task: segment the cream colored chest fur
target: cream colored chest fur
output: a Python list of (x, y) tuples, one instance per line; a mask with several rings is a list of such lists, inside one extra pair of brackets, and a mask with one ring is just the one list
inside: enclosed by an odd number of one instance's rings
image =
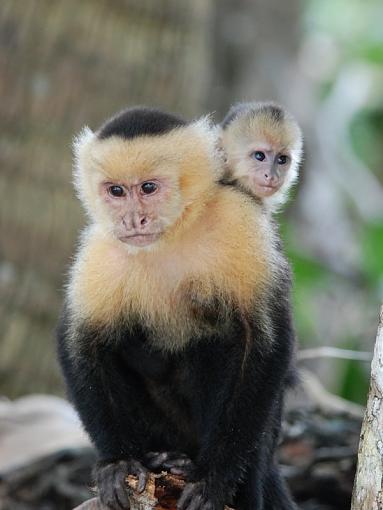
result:
[(274, 250), (272, 233), (268, 230), (267, 220), (255, 210), (254, 205), (237, 198), (233, 205), (231, 193), (222, 192), (220, 199), (208, 205), (209, 216), (198, 223), (180, 238), (170, 239), (150, 251), (130, 254), (121, 242), (101, 236), (92, 227), (86, 237), (73, 268), (69, 288), (69, 304), (76, 317), (100, 324), (107, 324), (125, 317), (135, 316), (150, 326), (181, 332), (192, 329), (187, 297), (191, 290), (205, 300), (216, 294), (244, 309), (251, 307), (257, 297), (263, 294), (272, 277), (272, 268), (278, 256)]

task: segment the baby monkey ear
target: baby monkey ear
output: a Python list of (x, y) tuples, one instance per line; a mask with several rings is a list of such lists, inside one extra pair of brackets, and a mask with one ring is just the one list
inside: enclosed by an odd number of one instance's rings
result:
[(208, 149), (210, 154), (212, 171), (216, 181), (220, 180), (224, 174), (224, 168), (226, 157), (223, 147), (222, 132), (221, 126), (214, 124), (210, 113), (194, 121), (192, 124), (198, 135), (203, 137), (204, 143), (208, 145)]
[(216, 152), (217, 158), (219, 162), (218, 169), (218, 173), (217, 175), (218, 179), (222, 179), (226, 174), (227, 154), (224, 148), (223, 133), (221, 126), (216, 126)]
[(217, 140), (216, 145), (217, 143), (217, 150), (220, 151), (224, 151), (224, 145), (222, 136), (222, 132), (220, 128), (218, 128)]

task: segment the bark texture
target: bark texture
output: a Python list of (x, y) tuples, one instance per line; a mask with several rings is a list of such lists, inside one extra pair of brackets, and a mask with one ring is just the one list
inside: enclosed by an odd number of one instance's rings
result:
[(374, 354), (371, 369), (371, 380), (367, 406), (361, 432), (358, 456), (358, 463), (352, 501), (352, 510), (383, 510), (383, 306), (380, 312), (380, 318)]

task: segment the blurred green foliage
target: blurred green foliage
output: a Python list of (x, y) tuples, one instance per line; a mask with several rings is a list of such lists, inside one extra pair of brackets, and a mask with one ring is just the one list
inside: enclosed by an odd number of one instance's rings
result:
[(337, 362), (337, 369), (339, 373), (343, 373), (343, 377), (340, 379), (341, 383), (338, 393), (343, 397), (358, 403), (362, 405), (366, 405), (369, 386), (369, 372), (366, 367), (366, 363), (362, 363), (357, 361), (347, 360)]
[[(383, 32), (382, 28), (383, 10), (383, 2), (379, 0), (309, 0), (304, 2), (303, 31), (306, 37), (313, 37), (325, 42), (331, 49), (333, 61), (317, 85), (317, 96), (319, 102), (325, 99), (331, 91), (339, 72), (347, 65), (363, 65), (383, 75)], [(331, 294), (335, 279), (342, 286), (342, 279), (348, 285), (347, 277), (335, 273), (329, 268), (308, 254), (301, 253), (295, 243), (294, 225), (284, 223), (281, 228), (288, 255), (293, 267), (294, 279), (293, 301), (299, 339), (302, 347), (317, 345), (315, 318), (315, 304), (318, 293)], [(357, 241), (360, 247), (361, 258), (356, 281), (352, 282), (355, 293), (361, 292), (372, 309), (376, 309), (383, 300), (383, 218), (366, 223), (356, 218), (354, 222)], [(365, 105), (354, 117), (349, 127), (350, 138), (355, 156), (366, 165), (383, 185), (383, 84), (374, 97), (373, 104)], [(338, 391), (341, 396), (365, 404), (369, 378), (369, 367), (366, 363), (339, 360), (331, 362), (340, 376), (338, 383)], [(365, 348), (366, 340), (346, 330), (344, 336), (341, 340), (342, 347), (358, 350)], [(325, 337), (320, 344), (326, 345)], [(360, 200), (368, 200), (367, 196)]]
[(308, 32), (314, 30), (330, 36), (336, 43), (341, 52), (341, 59), (354, 61), (360, 59), (379, 64), (383, 62), (383, 34), (382, 30), (383, 4), (380, 0), (308, 0), (305, 4), (305, 26)]
[[(300, 346), (304, 348), (327, 344), (326, 338), (318, 339), (315, 308), (316, 300), (319, 294), (331, 295), (335, 280), (339, 286), (346, 277), (333, 272), (330, 268), (311, 258), (309, 254), (303, 254), (293, 243), (294, 236), (293, 229), (290, 224), (284, 222), (282, 229), (282, 236), (285, 241), (287, 254), (293, 269), (294, 284), (293, 289), (293, 298), (294, 314)], [(358, 237), (362, 251), (362, 264), (360, 268), (360, 274), (355, 284), (356, 291), (361, 288), (368, 300), (371, 309), (378, 309), (379, 303), (383, 301), (383, 222), (381, 223), (364, 225), (360, 232)], [(364, 362), (343, 360), (331, 361), (327, 360), (323, 362), (334, 364), (334, 369), (337, 374), (337, 387), (330, 388), (341, 396), (364, 405), (366, 400), (369, 382), (369, 364)], [(345, 331), (341, 344), (336, 345), (344, 349), (365, 350), (365, 342), (373, 339), (356, 337), (351, 331)]]
[[(356, 156), (360, 159), (364, 161), (367, 166), (371, 169), (383, 185), (383, 96), (382, 98), (382, 109), (366, 109), (357, 113), (350, 126), (350, 133), (351, 139)], [(383, 51), (383, 42), (382, 44), (382, 53)]]
[(366, 225), (361, 234), (361, 245), (363, 253), (363, 271), (366, 277), (370, 290), (376, 294), (377, 298), (382, 298), (383, 292), (383, 222), (379, 224), (372, 224)]

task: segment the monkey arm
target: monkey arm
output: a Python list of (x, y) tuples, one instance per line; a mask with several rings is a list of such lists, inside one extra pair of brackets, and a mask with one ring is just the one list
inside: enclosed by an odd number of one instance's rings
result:
[[(98, 451), (100, 459), (94, 474), (102, 503), (109, 508), (130, 508), (130, 490), (125, 481), (127, 475), (135, 475), (138, 479), (138, 492), (142, 492), (145, 488), (149, 473), (142, 463), (147, 428), (142, 418), (144, 410), (150, 417), (150, 407), (146, 405), (146, 396), (131, 372), (126, 368), (123, 373), (119, 365), (118, 355), (111, 346), (110, 342), (104, 342), (109, 338), (101, 338), (102, 334), (85, 327), (79, 328), (74, 337), (68, 335), (64, 316), (58, 326), (58, 344), (59, 356), (70, 396), (91, 439)], [(76, 341), (77, 349), (72, 345)]]
[[(293, 349), (294, 333), (288, 308), (283, 303), (276, 305), (272, 312), (278, 316), (273, 325), (274, 337), (272, 346), (254, 320), (243, 325), (245, 319), (241, 318), (244, 334), (250, 327), (251, 333), (251, 343), (245, 358), (238, 348), (227, 351), (227, 356), (223, 364), (226, 369), (225, 373), (214, 372), (214, 365), (210, 362), (209, 370), (212, 378), (221, 378), (221, 386), (215, 383), (217, 397), (212, 405), (213, 411), (207, 418), (204, 428), (206, 432), (199, 455), (195, 460), (196, 468), (194, 475), (194, 490), (190, 487), (180, 505), (180, 510), (189, 509), (190, 501), (196, 498), (195, 492), (204, 492), (216, 494), (220, 491), (228, 497), (234, 494), (240, 481), (245, 477), (248, 467), (257, 463), (260, 465), (260, 473), (265, 470), (264, 462), (271, 462), (272, 454), (276, 444), (275, 437), (278, 433), (285, 377), (290, 368)], [(241, 339), (238, 334), (236, 340), (240, 346)], [(219, 394), (224, 395), (219, 402)]]
[(66, 381), (69, 395), (79, 414), (82, 422), (92, 441), (96, 446), (101, 460), (107, 460), (133, 458), (142, 458), (146, 427), (142, 421), (143, 409), (150, 414), (150, 407), (146, 405), (146, 396), (143, 389), (129, 370), (122, 371), (119, 365), (118, 353), (107, 338), (102, 337), (108, 333), (101, 330), (97, 331), (85, 326), (78, 327), (74, 335), (69, 336), (65, 315), (59, 324), (58, 331), (58, 345), (59, 357)]
[[(201, 450), (197, 463), (207, 474), (211, 473), (226, 485), (234, 484), (239, 480), (250, 462), (257, 457), (257, 452), (263, 445), (273, 425), (271, 421), (276, 408), (281, 405), (280, 398), (282, 390), (283, 377), (281, 373), (280, 364), (286, 363), (286, 359), (273, 353), (276, 359), (259, 360), (260, 353), (255, 350), (248, 354), (249, 358), (248, 362), (241, 386), (226, 403), (218, 420), (217, 426), (212, 430), (207, 448)], [(215, 429), (219, 429), (219, 434), (214, 434)]]

